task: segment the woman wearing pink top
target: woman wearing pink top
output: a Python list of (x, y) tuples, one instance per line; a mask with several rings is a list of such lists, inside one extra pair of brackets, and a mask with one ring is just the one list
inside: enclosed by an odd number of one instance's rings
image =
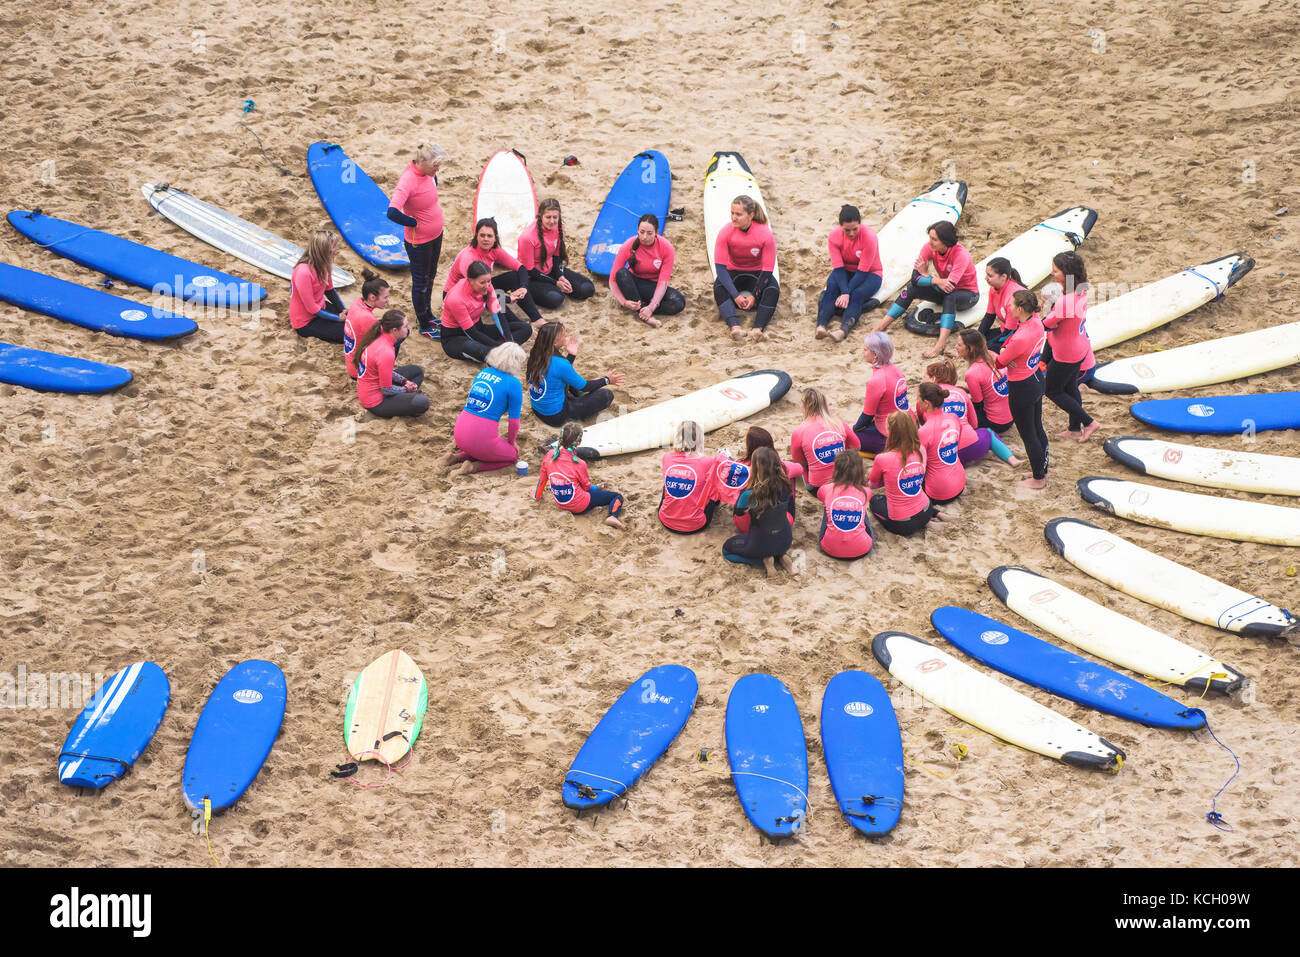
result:
[[(733, 522), (739, 531), (748, 531), (750, 519), (747, 512), (735, 509), (740, 497), (752, 478), (752, 464), (755, 453), (760, 449), (766, 448), (776, 452), (773, 438), (765, 428), (753, 426), (746, 431), (744, 456), (741, 460), (733, 460), (728, 450), (720, 450), (714, 458), (714, 484), (719, 500), (733, 507)], [(791, 485), (791, 501), (797, 500), (797, 481), (803, 474), (801, 465), (792, 461), (781, 461)]]
[(607, 525), (619, 529), (624, 527), (620, 517), (623, 510), (623, 495), (614, 491), (603, 489), (590, 481), (587, 464), (578, 455), (583, 430), (580, 423), (570, 422), (563, 427), (560, 439), (555, 449), (544, 454), (534, 495), (534, 500), (540, 500), (545, 490), (549, 489), (553, 502), (560, 508), (576, 515), (603, 507), (608, 509)]
[[(929, 226), (927, 242), (922, 247), (914, 265), (913, 277), (904, 291), (899, 295), (876, 327), (877, 331), (883, 330), (896, 318), (921, 301), (940, 305), (938, 343), (922, 354), (930, 359), (942, 353), (955, 322), (956, 313), (974, 306), (978, 301), (978, 285), (975, 264), (968, 251), (959, 243), (956, 228), (946, 221), (939, 221)], [(933, 321), (932, 310), (925, 310), (916, 317), (924, 322)]]
[(871, 489), (884, 488), (883, 492), (872, 496), (869, 504), (873, 514), (883, 527), (896, 534), (908, 536), (924, 528), (932, 518), (939, 518), (939, 512), (931, 503), (925, 491), (926, 460), (915, 421), (907, 412), (897, 411), (888, 416), (888, 442), (885, 450), (874, 457), (868, 483)]
[[(924, 380), (937, 384), (943, 391), (942, 409), (951, 413), (962, 423), (962, 434), (960, 448), (960, 457), (963, 464), (968, 465), (981, 459), (991, 449), (999, 459), (1014, 467), (1020, 463), (992, 429), (980, 424), (975, 402), (956, 382), (956, 369), (951, 360), (944, 358), (928, 365)], [(960, 353), (963, 346), (959, 336), (958, 348)]]
[[(819, 301), (814, 338), (821, 339), (828, 335), (837, 342), (842, 341), (858, 322), (862, 313), (877, 307), (880, 303), (874, 296), (881, 286), (883, 272), (877, 235), (871, 228), (862, 226), (860, 211), (852, 205), (843, 205), (838, 216), (839, 225), (831, 230), (828, 239), (828, 249), (832, 270)], [(833, 331), (828, 330), (831, 319), (838, 314), (842, 315), (840, 328)]]
[(775, 240), (762, 207), (751, 197), (740, 194), (731, 203), (731, 221), (720, 229), (715, 240), (714, 255), (715, 275), (714, 294), (719, 313), (730, 329), (734, 340), (743, 339), (745, 334), (736, 310), (757, 310), (749, 337), (756, 342), (765, 338), (765, 329), (773, 316), (779, 300), (780, 288), (774, 274), (776, 259)]
[(675, 250), (671, 243), (659, 233), (660, 224), (656, 215), (647, 213), (639, 220), (637, 234), (622, 244), (612, 265), (610, 291), (619, 305), (635, 312), (639, 319), (656, 329), (662, 324), (655, 315), (676, 315), (685, 308), (685, 296), (669, 285), (675, 259)]
[(859, 438), (846, 423), (832, 416), (823, 393), (814, 388), (807, 388), (802, 395), (802, 406), (804, 421), (795, 429), (791, 439), (792, 460), (803, 468), (806, 486), (815, 496), (819, 487), (831, 478), (835, 463), (842, 453), (847, 453), (852, 457), (861, 458), (852, 454), (861, 447)]
[(539, 204), (536, 219), (520, 236), (518, 242), (518, 260), (528, 271), (530, 293), (541, 308), (554, 309), (562, 305), (566, 296), (576, 301), (588, 300), (595, 292), (595, 285), (588, 277), (567, 268), (567, 253), (560, 202), (553, 198), (546, 198)]
[[(533, 327), (512, 315), (497, 299), (492, 288), (490, 267), (477, 260), (469, 265), (466, 278), (457, 283), (444, 299), (441, 342), (444, 353), (452, 358), (478, 362), (485, 362), (488, 351), (505, 341), (520, 343), (527, 342), (533, 335)], [(492, 317), (486, 324), (482, 320), (484, 314)]]
[(443, 298), (461, 280), (466, 278), (468, 267), (473, 261), (480, 261), (492, 269), (499, 265), (507, 271), (492, 276), (492, 286), (499, 292), (507, 293), (506, 301), (518, 304), (535, 328), (544, 321), (533, 300), (527, 286), (528, 272), (517, 259), (500, 246), (498, 226), (494, 218), (488, 217), (477, 220), (473, 241), (458, 253), (453, 262), (444, 285)]
[(816, 493), (824, 508), (818, 545), (824, 553), (832, 557), (845, 560), (855, 560), (867, 556), (873, 545), (872, 531), (869, 518), (869, 494), (861, 456), (854, 454), (845, 454), (837, 457), (828, 483), (821, 486)]
[(1043, 374), (1041, 369), (1043, 352), (1046, 345), (1046, 333), (1037, 312), (1038, 302), (1036, 295), (1029, 290), (1019, 290), (1013, 295), (1011, 311), (1018, 323), (1018, 328), (1008, 339), (996, 358), (996, 365), (1007, 372), (1009, 392), (1009, 408), (1025, 448), (1033, 473), (1032, 478), (1022, 480), (1019, 484), (1032, 490), (1046, 487), (1048, 438), (1042, 424)]
[(1006, 373), (997, 367), (995, 356), (991, 353), (983, 336), (975, 329), (963, 329), (959, 334), (957, 349), (958, 355), (970, 364), (965, 374), (966, 388), (975, 410), (978, 427), (987, 428), (1000, 435), (1006, 432), (1013, 424), (1008, 398), (1010, 391)]
[(333, 286), (332, 275), (335, 258), (340, 248), (340, 239), (329, 230), (314, 230), (310, 236), (302, 257), (292, 270), (289, 315), (291, 327), (301, 338), (314, 337), (328, 342), (343, 343), (344, 335), (342, 315), (347, 311)]
[(387, 308), (390, 290), (388, 282), (377, 274), (367, 269), (363, 271), (363, 283), (360, 297), (347, 308), (343, 326), (343, 343), (346, 369), (350, 377), (355, 380), (358, 376), (354, 355), (357, 343), (371, 326), (378, 321), (377, 311), (381, 312)]
[(1100, 426), (1083, 408), (1078, 387), (1081, 366), (1092, 350), (1085, 327), (1088, 289), (1084, 262), (1076, 252), (1062, 252), (1053, 257), (1051, 278), (1065, 290), (1043, 321), (1051, 351), (1051, 358), (1046, 371), (1045, 396), (1067, 413), (1069, 420), (1068, 429), (1060, 433), (1060, 437), (1072, 437), (1081, 442), (1087, 441)]
[(962, 423), (957, 417), (943, 408), (944, 396), (942, 388), (935, 382), (925, 382), (920, 386), (917, 413), (918, 420), (922, 422), (918, 431), (926, 462), (924, 488), (934, 505), (945, 504), (954, 500), (964, 491), (966, 483), (965, 467), (960, 455)]
[(865, 337), (863, 357), (872, 367), (872, 375), (867, 382), (862, 413), (853, 427), (859, 441), (861, 450), (866, 453), (878, 453), (886, 447), (888, 415), (896, 411), (905, 412), (909, 409), (906, 378), (893, 363), (894, 348), (889, 336), (883, 332), (874, 331)]
[(410, 328), (404, 314), (397, 310), (389, 310), (361, 336), (357, 343), (357, 393), (361, 406), (381, 418), (422, 415), (429, 407), (429, 397), (419, 392), (424, 376), (423, 368), (415, 364), (394, 368), (397, 343), (409, 336)]
[(704, 453), (704, 434), (697, 422), (684, 420), (676, 430), (673, 449), (665, 454), (662, 461), (663, 486), (658, 512), (659, 521), (669, 530), (681, 534), (692, 534), (709, 527), (718, 502), (714, 476), (715, 458)]
[(431, 299), (442, 244), (443, 216), (438, 193), (437, 174), (448, 153), (436, 144), (426, 143), (418, 146), (413, 160), (400, 175), (387, 212), (388, 218), (404, 227), (404, 244), (410, 263), (412, 302), (419, 325), (420, 334), (436, 341), (439, 337), (437, 318), (432, 314)]
[[(1014, 318), (1010, 314), (1011, 299), (1015, 292), (1025, 287), (1018, 272), (1006, 257), (995, 257), (985, 265), (985, 278), (989, 289), (985, 314), (979, 326), (979, 331), (985, 338), (990, 349), (996, 351), (1016, 327)], [(993, 324), (996, 320), (998, 328), (994, 331)]]

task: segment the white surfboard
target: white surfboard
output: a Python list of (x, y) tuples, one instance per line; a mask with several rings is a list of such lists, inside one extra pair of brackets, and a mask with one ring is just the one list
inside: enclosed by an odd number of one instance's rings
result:
[(1068, 561), (1089, 575), (1127, 594), (1190, 619), (1222, 630), (1250, 636), (1274, 638), (1300, 636), (1300, 621), (1282, 608), (1145, 549), (1087, 522), (1071, 518), (1056, 518), (1046, 524), (1045, 535), (1050, 545)]
[(1300, 458), (1204, 447), (1170, 442), (1158, 439), (1125, 436), (1106, 439), (1102, 448), (1116, 461), (1139, 473), (1193, 485), (1279, 495), (1300, 496)]
[(877, 232), (882, 268), (882, 284), (875, 297), (883, 302), (893, 297), (910, 280), (914, 263), (922, 246), (927, 240), (929, 227), (940, 220), (955, 224), (959, 218), (967, 197), (967, 187), (963, 181), (948, 180), (935, 183), (927, 191), (911, 201)]
[(1099, 350), (1133, 338), (1172, 321), (1223, 295), (1225, 291), (1253, 268), (1254, 260), (1237, 253), (1186, 269), (1165, 278), (1103, 301), (1089, 302), (1086, 318), (1086, 330), (1094, 350)]
[[(707, 253), (711, 271), (716, 279), (716, 268), (714, 260), (714, 247), (718, 233), (730, 220), (732, 202), (738, 195), (747, 195), (753, 198), (762, 208), (767, 216), (769, 228), (773, 228), (771, 211), (764, 200), (758, 183), (750, 171), (742, 156), (738, 152), (721, 151), (715, 153), (706, 171), (703, 206)], [(779, 264), (774, 264), (773, 275), (779, 282)]]
[(993, 677), (972, 668), (946, 652), (914, 636), (898, 632), (884, 632), (874, 637), (871, 650), (880, 663), (896, 678), (925, 699), (962, 720), (1009, 743), (1077, 767), (1117, 773), (1123, 765), (1124, 753), (1105, 739), (1022, 694)]
[(1100, 364), (1089, 386), (1099, 391), (1114, 394), (1151, 393), (1186, 389), (1215, 384), (1270, 371), (1300, 362), (1300, 322), (1292, 322), (1237, 335), (1218, 338), (1180, 347)]
[(475, 196), (474, 219), (495, 218), (498, 226), (498, 236), (501, 247), (517, 259), (519, 235), (536, 221), (538, 202), (534, 185), (523, 155), (513, 150), (502, 150), (492, 156), (482, 172)]
[(672, 446), (677, 428), (682, 421), (693, 420), (708, 432), (752, 415), (781, 399), (790, 388), (791, 380), (785, 372), (761, 369), (688, 394), (606, 420), (584, 429), (579, 455), (586, 460)]
[[(164, 183), (142, 185), (141, 192), (153, 208), (174, 223), (208, 244), (271, 274), (287, 280), (291, 279), (293, 269), (304, 253), (303, 248), (266, 230)], [(354, 284), (354, 276), (335, 266), (332, 276), (335, 290)]]
[(988, 586), (1012, 610), (1045, 631), (1091, 654), (1161, 682), (1175, 684), (1197, 692), (1203, 691), (1208, 683), (1211, 691), (1230, 693), (1244, 686), (1248, 679), (1216, 659), (1142, 623), (1095, 602), (1055, 581), (1021, 567), (1001, 566), (988, 574)]
[(1094, 476), (1078, 479), (1077, 487), (1084, 500), (1107, 512), (1142, 524), (1223, 539), (1289, 546), (1300, 546), (1300, 509), (1175, 490), (1147, 484)]

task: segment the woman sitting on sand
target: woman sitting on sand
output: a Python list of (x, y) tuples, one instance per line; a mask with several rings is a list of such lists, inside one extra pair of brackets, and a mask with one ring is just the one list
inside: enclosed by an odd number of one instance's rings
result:
[(586, 421), (609, 406), (614, 398), (613, 392), (604, 386), (611, 384), (621, 384), (626, 376), (612, 369), (603, 378), (587, 381), (572, 366), (581, 343), (577, 336), (567, 334), (563, 323), (551, 321), (541, 325), (529, 356), (525, 380), (528, 387), (531, 410), (546, 424), (558, 427), (569, 421)]
[(856, 324), (864, 311), (869, 311), (880, 304), (874, 297), (881, 285), (883, 269), (880, 256), (877, 234), (870, 228), (862, 225), (860, 211), (852, 205), (844, 205), (840, 210), (837, 227), (831, 229), (828, 239), (829, 254), (832, 270), (819, 301), (816, 323), (815, 336), (819, 340), (827, 336), (829, 323), (834, 315), (842, 315), (840, 328), (829, 332), (830, 337), (838, 342), (843, 340)]
[(1030, 290), (1019, 290), (1013, 295), (1011, 311), (1018, 323), (1017, 329), (1008, 339), (994, 361), (998, 368), (1006, 370), (1009, 390), (1008, 405), (1032, 468), (1032, 478), (1021, 480), (1020, 485), (1034, 489), (1046, 487), (1048, 438), (1042, 424), (1043, 380), (1041, 366), (1046, 334), (1038, 312), (1038, 299)]
[[(460, 464), (463, 475), (515, 466), (520, 458), (516, 441), (519, 429), (523, 394), (520, 381), (527, 355), (517, 343), (499, 344), (485, 355), (486, 366), (477, 373), (471, 386), (466, 404), (456, 421), (453, 434), (456, 449), (444, 456), (440, 463), (444, 468)], [(508, 420), (507, 434), (504, 439), (499, 436), (499, 421), (504, 415)]]
[(793, 486), (776, 452), (769, 448), (759, 448), (754, 454), (750, 479), (736, 506), (737, 512), (746, 514), (749, 519), (749, 531), (727, 539), (722, 548), (724, 559), (735, 563), (754, 565), (762, 568), (765, 575), (769, 573), (767, 559), (772, 558), (775, 564), (791, 575), (795, 574), (793, 566), (786, 554), (792, 544)]
[(384, 418), (421, 415), (429, 409), (430, 398), (418, 391), (424, 379), (424, 370), (416, 364), (394, 368), (397, 344), (409, 336), (410, 329), (404, 313), (389, 309), (378, 322), (371, 324), (356, 343), (357, 393), (362, 406), (375, 415)]
[[(951, 360), (944, 358), (928, 365), (924, 381), (938, 384), (944, 393), (942, 405), (943, 410), (952, 413), (962, 425), (962, 432), (960, 453), (962, 464), (968, 465), (982, 458), (991, 449), (998, 458), (1014, 467), (1020, 463), (993, 430), (980, 426), (975, 404), (965, 390), (956, 384), (956, 369)], [(958, 351), (962, 350), (962, 340), (959, 336)]]
[[(490, 267), (480, 261), (468, 265), (466, 278), (458, 282), (445, 298), (442, 320), (441, 343), (444, 353), (452, 358), (480, 362), (485, 361), (488, 351), (503, 342), (503, 329), (511, 342), (527, 342), (533, 333), (532, 326), (518, 319), (499, 303), (492, 288)], [(481, 318), (486, 315), (492, 316), (486, 324)]]
[(560, 202), (553, 198), (546, 198), (539, 204), (535, 222), (525, 229), (518, 239), (518, 261), (528, 270), (529, 288), (536, 303), (542, 308), (555, 309), (562, 305), (566, 296), (576, 301), (588, 300), (595, 292), (594, 284), (589, 278), (566, 267), (567, 256)]
[(1000, 435), (1006, 432), (1013, 424), (1008, 402), (1009, 386), (1005, 371), (998, 368), (995, 357), (990, 351), (983, 336), (976, 329), (963, 329), (959, 334), (957, 349), (958, 355), (969, 363), (964, 379), (975, 412), (977, 425)]
[[(748, 486), (752, 476), (752, 459), (757, 450), (764, 448), (775, 450), (774, 440), (768, 430), (753, 425), (746, 431), (744, 455), (740, 460), (733, 460), (728, 450), (720, 450), (715, 457), (714, 478), (719, 500), (733, 507), (733, 522), (739, 531), (744, 532), (749, 528), (749, 516), (742, 511), (737, 511), (737, 503), (744, 490)], [(793, 484), (802, 476), (802, 467), (795, 461), (782, 462), (792, 486), (792, 502), (797, 500), (797, 492)]]
[(918, 302), (940, 304), (940, 332), (937, 344), (923, 353), (926, 358), (934, 358), (941, 354), (954, 327), (956, 313), (974, 306), (978, 300), (978, 286), (975, 265), (969, 253), (959, 242), (956, 227), (945, 221), (939, 221), (929, 227), (928, 240), (922, 247), (914, 266), (913, 278), (877, 324), (876, 331), (883, 331), (892, 321)]
[(354, 354), (357, 342), (377, 320), (376, 311), (385, 310), (388, 303), (390, 288), (388, 282), (377, 274), (367, 269), (363, 271), (363, 282), (360, 296), (347, 308), (343, 326), (343, 341), (345, 366), (350, 377), (355, 380), (358, 375), (354, 360)]
[(873, 331), (864, 338), (863, 358), (872, 366), (872, 374), (867, 382), (862, 413), (853, 428), (864, 453), (876, 453), (885, 449), (888, 417), (895, 411), (907, 412), (909, 408), (906, 377), (893, 363), (894, 349), (892, 342), (885, 332)]
[(675, 258), (675, 250), (671, 243), (659, 233), (659, 221), (657, 216), (647, 213), (640, 218), (636, 235), (621, 244), (611, 269), (610, 293), (621, 306), (634, 311), (640, 320), (655, 328), (662, 324), (656, 315), (676, 315), (685, 309), (684, 295), (669, 285)]
[(966, 483), (965, 467), (959, 453), (963, 422), (943, 407), (944, 395), (942, 388), (935, 382), (923, 382), (920, 387), (917, 406), (918, 434), (926, 466), (924, 483), (925, 493), (933, 504), (945, 504), (954, 500), (964, 491)]
[(470, 264), (475, 261), (482, 262), (491, 269), (501, 265), (506, 270), (492, 277), (493, 289), (507, 294), (506, 301), (518, 305), (535, 328), (544, 321), (529, 291), (528, 284), (528, 271), (500, 245), (498, 227), (495, 218), (482, 218), (477, 221), (473, 241), (457, 254), (450, 268), (443, 290), (444, 299), (459, 281), (465, 278)]
[(780, 288), (774, 274), (776, 259), (775, 240), (762, 207), (748, 195), (738, 195), (731, 204), (731, 222), (724, 225), (717, 234), (714, 250), (715, 273), (714, 294), (719, 313), (730, 329), (734, 339), (741, 340), (745, 334), (736, 310), (756, 310), (753, 326), (749, 334), (752, 341), (765, 339), (765, 329), (773, 316), (779, 300)]
[(437, 173), (449, 156), (438, 144), (424, 143), (419, 145), (412, 161), (399, 176), (387, 213), (388, 218), (404, 227), (404, 244), (410, 265), (412, 303), (419, 325), (419, 334), (431, 339), (438, 339), (440, 333), (431, 306), (431, 298), (442, 245), (444, 216), (439, 201)]
[(590, 482), (587, 465), (575, 452), (580, 445), (583, 430), (580, 423), (569, 422), (563, 428), (559, 443), (555, 449), (544, 454), (534, 498), (540, 500), (545, 489), (549, 488), (553, 500), (558, 507), (576, 515), (607, 506), (609, 514), (605, 521), (608, 526), (622, 529), (623, 525), (619, 517), (622, 513), (623, 499), (619, 493), (605, 490)]
[(805, 485), (816, 496), (819, 486), (831, 478), (835, 461), (842, 452), (853, 453), (862, 446), (856, 434), (845, 422), (830, 415), (825, 396), (818, 389), (808, 388), (803, 391), (802, 398), (803, 421), (794, 431), (791, 438), (792, 460), (803, 468)]
[(664, 454), (662, 461), (663, 488), (658, 511), (659, 520), (668, 530), (681, 534), (692, 534), (709, 527), (718, 502), (718, 496), (715, 478), (715, 458), (704, 453), (704, 433), (698, 423), (689, 420), (681, 422), (675, 432), (673, 449)]
[(334, 261), (340, 249), (340, 241), (337, 235), (328, 230), (321, 229), (312, 231), (303, 254), (291, 273), (291, 294), (289, 306), (289, 318), (292, 329), (302, 338), (313, 337), (329, 342), (341, 344), (344, 340), (343, 319), (345, 308), (333, 286)]
[[(984, 337), (990, 349), (995, 352), (1016, 328), (1015, 318), (1010, 314), (1010, 305), (1015, 292), (1025, 287), (1019, 274), (1006, 257), (995, 257), (986, 264), (985, 277), (989, 289), (985, 314), (980, 323), (978, 330)], [(992, 328), (995, 321), (999, 324), (997, 329)]]
[(861, 456), (850, 452), (835, 458), (831, 479), (819, 488), (816, 494), (825, 507), (819, 537), (819, 546), (824, 553), (838, 559), (855, 560), (866, 556), (874, 544), (869, 517), (869, 495)]
[(931, 503), (925, 491), (926, 463), (916, 423), (908, 412), (896, 411), (888, 416), (888, 438), (885, 451), (875, 456), (869, 476), (869, 488), (876, 489), (883, 487), (884, 491), (873, 495), (870, 501), (870, 509), (882, 526), (894, 534), (908, 536), (924, 528), (932, 518), (939, 518), (939, 512)]

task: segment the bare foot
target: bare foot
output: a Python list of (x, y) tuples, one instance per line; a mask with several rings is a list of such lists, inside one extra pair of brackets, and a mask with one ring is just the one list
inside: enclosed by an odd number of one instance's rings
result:
[(623, 523), (615, 516), (610, 516), (605, 520), (605, 524), (616, 529), (623, 529), (624, 527)]
[(1016, 457), (1012, 454), (1007, 461), (1007, 464), (1012, 467), (1016, 467), (1023, 464), (1023, 460)]
[(837, 329), (831, 332), (831, 338), (836, 342), (841, 342), (846, 338), (846, 334), (843, 329)]
[(466, 457), (464, 452), (453, 451), (443, 456), (438, 462), (439, 466), (445, 468), (449, 468), (459, 463), (464, 461)]
[(827, 327), (820, 325), (816, 327), (815, 334), (815, 339), (821, 340), (826, 338), (829, 334)]
[(472, 460), (466, 460), (461, 466), (459, 470), (460, 474), (467, 475), (471, 475), (476, 473), (478, 469), (478, 463)]
[(1083, 383), (1078, 383), (1078, 389), (1081, 394), (1090, 394), (1096, 391), (1092, 389)]
[(922, 352), (925, 358), (935, 358), (946, 353), (943, 347), (935, 346)]
[(770, 577), (771, 573), (766, 559), (762, 559), (760, 562), (760, 566), (762, 570), (765, 577)]
[(1036, 490), (1042, 489), (1046, 487), (1047, 482), (1045, 478), (1039, 479), (1033, 477), (1019, 481), (1017, 484), (1024, 487)]
[(785, 573), (791, 576), (797, 576), (798, 573), (795, 569), (793, 564), (789, 558), (783, 554), (775, 559), (775, 564), (781, 568)]
[(744, 330), (739, 326), (731, 327), (731, 333), (733, 340), (740, 341), (744, 339), (745, 335)]
[(751, 328), (749, 332), (749, 338), (751, 342), (756, 342), (763, 341), (766, 337), (765, 330), (758, 328)]
[(1084, 428), (1078, 438), (1079, 443), (1088, 441), (1093, 434), (1099, 429), (1100, 425), (1095, 419), (1094, 421)]
[(652, 316), (650, 319), (642, 319), (647, 325), (653, 328), (660, 328), (662, 324), (660, 320)]
[(1058, 437), (1063, 438), (1073, 438), (1078, 440), (1080, 435), (1080, 431), (1067, 429), (1058, 433)]

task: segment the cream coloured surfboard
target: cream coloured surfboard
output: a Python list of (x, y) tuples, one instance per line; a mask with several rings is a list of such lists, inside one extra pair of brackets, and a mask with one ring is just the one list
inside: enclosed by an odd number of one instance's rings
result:
[(882, 284), (875, 297), (883, 302), (893, 297), (910, 279), (916, 258), (928, 237), (928, 228), (936, 222), (943, 221), (956, 224), (967, 199), (967, 187), (963, 181), (947, 180), (937, 182), (895, 214), (877, 233), (882, 267)]
[(1170, 442), (1158, 439), (1125, 436), (1108, 438), (1103, 445), (1104, 450), (1116, 461), (1139, 473), (1193, 485), (1279, 495), (1300, 496), (1300, 458), (1204, 447)]
[[(716, 279), (716, 265), (714, 261), (714, 247), (719, 232), (730, 220), (732, 202), (737, 196), (746, 195), (755, 200), (762, 208), (774, 233), (771, 211), (763, 198), (759, 184), (739, 152), (721, 151), (715, 153), (706, 171), (704, 187), (703, 211), (706, 235), (706, 247), (711, 271)], [(779, 282), (779, 264), (774, 263), (773, 275)]]
[(1088, 475), (1078, 481), (1077, 486), (1084, 500), (1112, 514), (1143, 524), (1217, 538), (1287, 546), (1300, 546), (1300, 509), (1169, 489), (1147, 484)]
[(494, 217), (498, 226), (498, 237), (502, 248), (513, 257), (517, 257), (519, 236), (536, 221), (538, 202), (534, 185), (524, 155), (513, 149), (499, 151), (490, 158), (481, 174), (474, 200), (474, 220)]
[(997, 679), (975, 669), (942, 650), (914, 636), (899, 632), (883, 632), (874, 637), (871, 650), (879, 662), (897, 679), (925, 699), (962, 720), (1006, 742), (1077, 767), (1117, 773), (1123, 765), (1124, 753), (1114, 745), (1064, 716), (1032, 700)]
[(1243, 686), (1247, 679), (1218, 660), (1142, 623), (1095, 602), (1055, 581), (1021, 567), (1001, 566), (988, 574), (989, 587), (1012, 611), (1046, 631), (1091, 654), (1161, 682), (1176, 684), (1194, 691), (1204, 690), (1208, 682), (1210, 690), (1229, 693)]
[(381, 759), (389, 764), (399, 761), (409, 750), (420, 733), (427, 705), (428, 691), (424, 677), (412, 659), (404, 651), (394, 650), (380, 657), (359, 674), (352, 687), (345, 714), (345, 737), (349, 754), (357, 761)]
[(1190, 619), (1222, 630), (1251, 636), (1275, 638), (1300, 635), (1300, 621), (1282, 608), (1143, 548), (1087, 522), (1072, 518), (1056, 518), (1046, 524), (1045, 533), (1048, 543), (1064, 558), (1089, 575), (1127, 594)]
[(1152, 393), (1185, 389), (1225, 382), (1281, 368), (1300, 361), (1300, 322), (1292, 322), (1236, 335), (1208, 340), (1189, 345), (1105, 363), (1098, 366), (1094, 378), (1088, 385), (1100, 391), (1113, 394)]
[(1094, 350), (1099, 350), (1133, 338), (1172, 321), (1223, 295), (1225, 291), (1253, 268), (1254, 260), (1238, 253), (1185, 269), (1175, 274), (1120, 295), (1088, 305), (1085, 328)]

